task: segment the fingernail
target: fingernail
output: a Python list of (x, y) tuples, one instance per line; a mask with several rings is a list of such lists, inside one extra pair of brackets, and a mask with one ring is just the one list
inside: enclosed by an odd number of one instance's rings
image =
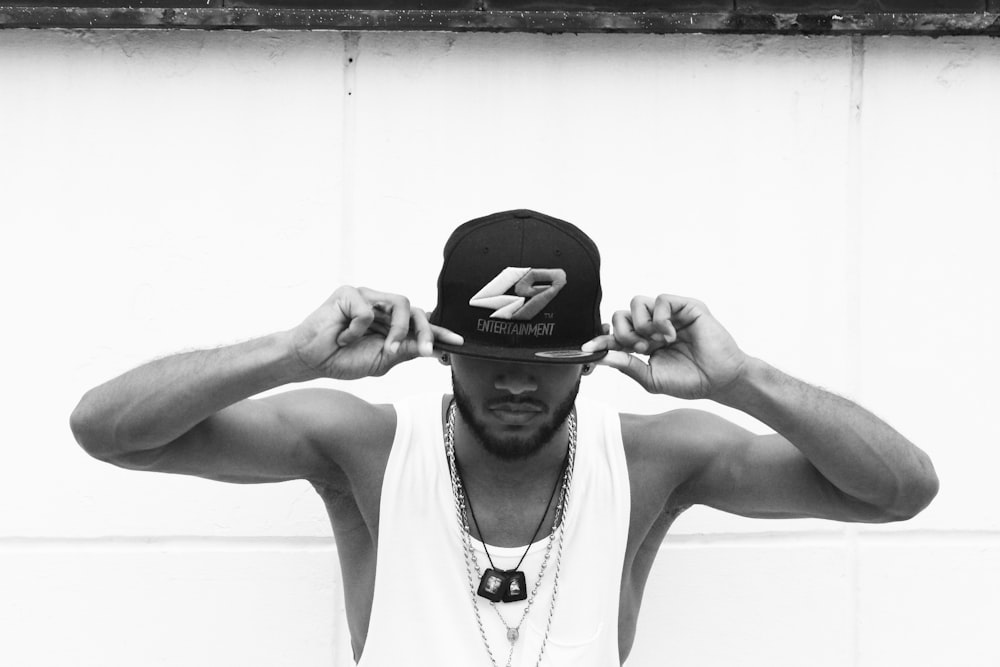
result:
[(645, 352), (648, 348), (647, 343), (643, 341), (639, 341), (633, 346), (635, 350), (641, 352)]
[(400, 342), (399, 341), (395, 341), (390, 344), (389, 349), (390, 353), (394, 354), (398, 352), (400, 346)]

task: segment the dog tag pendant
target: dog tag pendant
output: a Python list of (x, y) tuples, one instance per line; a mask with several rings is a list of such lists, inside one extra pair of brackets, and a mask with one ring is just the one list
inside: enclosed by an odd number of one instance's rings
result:
[(505, 571), (506, 581), (502, 598), (503, 602), (514, 602), (523, 600), (527, 598), (527, 590), (526, 579), (524, 573), (520, 571)]
[(479, 596), (483, 597), (492, 602), (498, 602), (503, 599), (508, 589), (508, 575), (504, 572), (489, 567), (483, 575), (477, 592)]

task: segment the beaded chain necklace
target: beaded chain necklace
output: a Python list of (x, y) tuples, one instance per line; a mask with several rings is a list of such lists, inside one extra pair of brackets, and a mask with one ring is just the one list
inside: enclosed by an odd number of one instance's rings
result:
[[(549, 536), (539, 573), (517, 625), (511, 626), (506, 620), (496, 604), (497, 600), (487, 598), (507, 631), (507, 639), (510, 644), (505, 667), (510, 667), (515, 644), (519, 638), (520, 628), (529, 612), (555, 547), (553, 589), (548, 618), (536, 666), (540, 665), (546, 647), (556, 603), (566, 527), (566, 515), (575, 459), (576, 441), (576, 419), (574, 411), (567, 420), (568, 434), (567, 456), (563, 466), (561, 490), (555, 512), (554, 529)], [(463, 548), (474, 613), (483, 643), (493, 667), (498, 667), (487, 637), (477, 603), (479, 594), (475, 580), (481, 578), (480, 590), (488, 578), (481, 571), (471, 539), (467, 508), (467, 498), (458, 469), (454, 445), (454, 435), (456, 416), (456, 406), (453, 400), (449, 407), (445, 435), (445, 443), (458, 522), (463, 540)], [(508, 586), (513, 577), (509, 577), (505, 582)], [(519, 581), (523, 583), (523, 573)], [(501, 575), (507, 574), (497, 571)]]

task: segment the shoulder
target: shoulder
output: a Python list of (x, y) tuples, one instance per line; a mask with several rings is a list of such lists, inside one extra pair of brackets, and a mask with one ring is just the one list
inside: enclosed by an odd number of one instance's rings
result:
[(395, 423), (395, 411), (392, 405), (370, 403), (352, 394), (342, 391), (323, 388), (304, 388), (277, 393), (262, 399), (276, 407), (282, 414), (299, 419), (304, 423), (313, 423), (339, 427), (346, 430), (352, 430), (383, 422)]
[(674, 448), (691, 455), (720, 439), (727, 439), (742, 428), (719, 416), (703, 410), (685, 408), (652, 415), (643, 415), (620, 413), (623, 438), (627, 445), (641, 449), (654, 448), (659, 452), (665, 447)]
[(623, 441), (627, 450), (634, 454), (660, 456), (669, 453), (671, 457), (698, 458), (704, 447), (735, 428), (734, 424), (718, 416), (706, 411), (694, 409), (679, 409), (657, 414), (647, 415), (620, 413)]
[(746, 431), (721, 417), (706, 411), (685, 408), (652, 415), (620, 414), (623, 443), (633, 484), (653, 494), (665, 494), (664, 503), (685, 483), (698, 475), (713, 462), (723, 448), (747, 435)]
[(323, 388), (304, 388), (280, 393), (262, 399), (274, 408), (279, 419), (290, 429), (297, 431), (307, 440), (327, 453), (341, 465), (361, 450), (388, 449), (391, 445), (395, 434), (397, 418), (394, 406), (389, 404), (373, 404), (347, 392)]

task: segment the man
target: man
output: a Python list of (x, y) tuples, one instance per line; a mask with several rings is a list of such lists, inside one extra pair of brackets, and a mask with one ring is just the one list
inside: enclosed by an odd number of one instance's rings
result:
[[(246, 343), (154, 361), (88, 392), (72, 415), (73, 432), (89, 454), (125, 468), (189, 474), (235, 483), (309, 479), (327, 505), (341, 561), (348, 618), (355, 658), (365, 667), (405, 664), (608, 665), (624, 662), (631, 648), (645, 581), (664, 535), (679, 512), (696, 503), (751, 517), (818, 517), (842, 521), (881, 522), (909, 519), (926, 506), (937, 492), (937, 478), (927, 456), (880, 420), (851, 402), (802, 383), (743, 353), (702, 302), (674, 295), (638, 296), (607, 325), (600, 324), (599, 254), (591, 239), (567, 222), (522, 209), (479, 218), (458, 227), (446, 244), (436, 307), (429, 317), (399, 295), (343, 286), (296, 328)], [(706, 398), (744, 411), (776, 430), (760, 437), (709, 413), (683, 409), (652, 416), (623, 414), (575, 399), (581, 379), (598, 363), (616, 368), (648, 391), (687, 399)], [(452, 369), (453, 396), (432, 395), (389, 405), (372, 405), (347, 393), (322, 389), (296, 390), (259, 399), (248, 398), (276, 386), (323, 377), (346, 380), (383, 374), (400, 362), (435, 354)]]

